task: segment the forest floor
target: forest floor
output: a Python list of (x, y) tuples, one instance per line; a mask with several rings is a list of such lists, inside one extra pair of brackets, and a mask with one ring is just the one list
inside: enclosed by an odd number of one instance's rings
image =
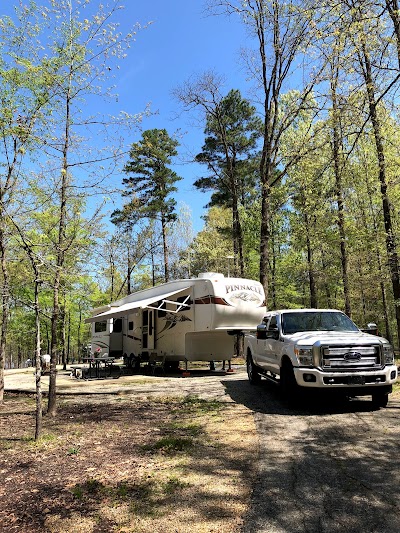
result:
[[(33, 369), (6, 372), (6, 388), (5, 401), (0, 407), (0, 471), (2, 479), (1, 490), (0, 531), (27, 533), (52, 532), (56, 533), (145, 532), (223, 532), (230, 533), (239, 531), (249, 506), (258, 453), (258, 439), (252, 410), (234, 402), (226, 392), (226, 382), (244, 381), (244, 368), (240, 366), (231, 374), (194, 371), (187, 379), (176, 376), (124, 376), (117, 380), (77, 380), (62, 372), (57, 377), (59, 391), (56, 417), (44, 416), (41, 439), (35, 442), (35, 405)], [(46, 391), (46, 376), (42, 387)]]

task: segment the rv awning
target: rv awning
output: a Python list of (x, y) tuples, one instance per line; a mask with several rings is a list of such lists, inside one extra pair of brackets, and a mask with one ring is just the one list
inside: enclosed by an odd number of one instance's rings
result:
[[(185, 292), (189, 287), (189, 286), (179, 290), (161, 294), (153, 297), (127, 303), (117, 307), (114, 307), (109, 310), (86, 319), (85, 322), (88, 323), (98, 321), (106, 320), (110, 318), (117, 318), (129, 314), (129, 312), (135, 309), (143, 309), (147, 308), (152, 309), (162, 309), (166, 303), (174, 305), (177, 308), (167, 311), (170, 312), (176, 313), (183, 308), (188, 307), (187, 302), (190, 298), (189, 294), (183, 303), (169, 300), (170, 297)], [(157, 302), (157, 306), (152, 305)]]

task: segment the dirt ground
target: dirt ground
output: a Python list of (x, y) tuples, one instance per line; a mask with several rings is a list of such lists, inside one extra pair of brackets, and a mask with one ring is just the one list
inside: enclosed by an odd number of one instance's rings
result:
[[(7, 376), (5, 402), (0, 408), (0, 460), (1, 486), (0, 531), (25, 533), (54, 532), (72, 533), (129, 532), (239, 532), (249, 506), (258, 450), (258, 441), (252, 411), (226, 397), (220, 376), (206, 374), (184, 379), (177, 377), (129, 377), (119, 380), (107, 380), (79, 383), (67, 375), (59, 376), (60, 392), (57, 417), (43, 417), (43, 432), (39, 442), (34, 442), (35, 398), (30, 390), (32, 386), (32, 371)], [(222, 379), (236, 380), (237, 374)]]

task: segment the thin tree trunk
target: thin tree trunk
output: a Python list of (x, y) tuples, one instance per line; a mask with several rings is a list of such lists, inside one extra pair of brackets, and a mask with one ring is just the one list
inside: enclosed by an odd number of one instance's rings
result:
[(277, 257), (274, 235), (274, 229), (272, 226), (271, 239), (272, 261), (271, 269), (271, 273), (270, 290), (273, 309), (277, 309), (276, 286), (276, 255)]
[(162, 215), (161, 226), (162, 224), (162, 236), (163, 244), (164, 266), (164, 276), (165, 282), (169, 282), (169, 259), (168, 255), (167, 238), (166, 221), (164, 215)]
[(338, 210), (337, 215), (337, 223), (340, 241), (341, 261), (343, 289), (345, 306), (345, 313), (351, 318), (351, 309), (350, 294), (348, 276), (348, 263), (346, 245), (346, 238), (344, 214), (344, 207), (342, 181), (341, 147), (342, 145), (340, 136), (339, 117), (339, 110), (337, 100), (338, 68), (336, 65), (331, 81), (332, 112), (332, 127), (333, 145), (332, 149), (333, 153), (335, 184), (335, 191)]
[(373, 128), (376, 149), (379, 169), (378, 178), (379, 178), (382, 203), (383, 215), (386, 238), (386, 247), (388, 256), (388, 260), (395, 306), (395, 312), (397, 328), (397, 343), (399, 346), (400, 340), (400, 289), (399, 262), (394, 232), (391, 217), (391, 204), (387, 193), (386, 166), (384, 146), (383, 139), (381, 131), (382, 127), (379, 119), (375, 94), (375, 86), (373, 81), (371, 61), (367, 50), (364, 36), (364, 42), (362, 43), (360, 61), (363, 67), (363, 73), (367, 92), (370, 116)]
[[(2, 319), (0, 338), (0, 402), (2, 402), (4, 397), (4, 372), (6, 353), (6, 342), (9, 318), (9, 281), (5, 243), (5, 236), (4, 229), (0, 228), (0, 259), (2, 275), (2, 304), (1, 321)], [(4, 221), (1, 222), (3, 225)]]
[[(326, 307), (331, 308), (335, 307), (332, 303), (332, 295), (327, 281), (327, 277), (325, 277), (324, 280), (325, 293), (326, 297), (326, 303), (327, 301)], [(322, 267), (323, 271), (327, 271), (327, 264), (325, 258), (325, 254), (324, 250), (321, 250), (321, 255)]]
[(66, 369), (66, 319), (65, 298), (65, 293), (64, 296), (64, 301), (62, 310), (61, 315), (62, 319), (61, 324), (61, 332), (62, 344), (61, 348), (62, 354), (62, 364), (64, 372)]
[(72, 65), (70, 65), (69, 82), (66, 98), (66, 111), (64, 137), (63, 156), (61, 174), (60, 203), (58, 237), (56, 267), (56, 272), (53, 289), (53, 310), (51, 320), (51, 359), (49, 385), (48, 410), (48, 414), (56, 416), (56, 378), (58, 353), (58, 323), (60, 310), (59, 307), (59, 293), (60, 289), (61, 275), (64, 265), (64, 255), (66, 218), (67, 200), (68, 176), (68, 158), (70, 135), (70, 95), (73, 71)]
[(127, 254), (127, 295), (130, 295), (132, 291), (131, 286), (131, 261), (130, 252), (130, 248), (128, 245)]
[(35, 362), (36, 372), (35, 376), (36, 384), (36, 414), (35, 437), (35, 441), (40, 438), (42, 430), (42, 400), (41, 377), (41, 356), (40, 322), (39, 299), (39, 273), (35, 272), (36, 279), (35, 280), (35, 351)]
[(309, 217), (305, 213), (304, 218), (306, 229), (306, 242), (307, 254), (308, 274), (309, 280), (310, 302), (310, 308), (318, 308), (318, 304), (316, 287), (314, 267), (313, 248), (312, 250), (310, 235), (310, 224)]

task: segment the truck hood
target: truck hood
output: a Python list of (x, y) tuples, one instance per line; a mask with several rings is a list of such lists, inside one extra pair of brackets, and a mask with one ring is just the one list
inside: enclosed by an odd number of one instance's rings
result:
[(298, 345), (311, 346), (318, 341), (322, 343), (335, 344), (341, 345), (346, 344), (367, 344), (376, 343), (389, 344), (385, 338), (373, 335), (359, 331), (360, 332), (332, 331), (317, 331), (313, 332), (300, 332), (290, 335), (284, 335), (285, 340), (290, 341)]

